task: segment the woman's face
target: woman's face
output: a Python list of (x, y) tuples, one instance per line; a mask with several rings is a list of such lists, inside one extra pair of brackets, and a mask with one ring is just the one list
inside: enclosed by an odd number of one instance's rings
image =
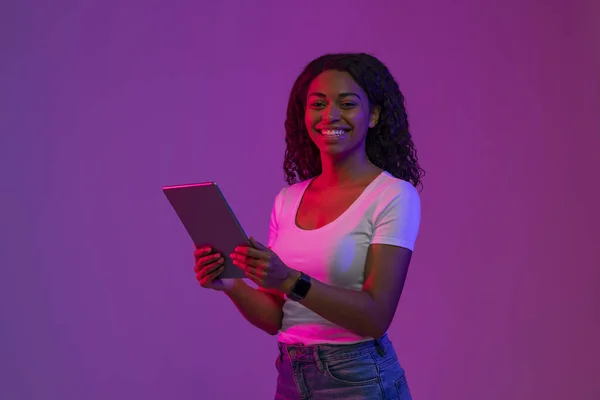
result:
[(347, 72), (331, 70), (320, 74), (311, 82), (308, 89), (305, 116), (305, 122), (309, 135), (322, 154), (343, 155), (356, 151), (364, 151), (364, 146), (368, 129), (374, 127), (378, 121), (380, 109), (376, 106), (371, 113), (369, 101), (366, 94)]

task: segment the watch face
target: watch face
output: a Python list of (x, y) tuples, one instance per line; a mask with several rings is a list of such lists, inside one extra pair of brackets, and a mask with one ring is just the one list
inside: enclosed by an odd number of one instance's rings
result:
[(310, 281), (305, 278), (306, 277), (302, 277), (296, 282), (293, 292), (297, 295), (303, 297), (307, 295), (309, 288), (310, 290), (311, 285)]

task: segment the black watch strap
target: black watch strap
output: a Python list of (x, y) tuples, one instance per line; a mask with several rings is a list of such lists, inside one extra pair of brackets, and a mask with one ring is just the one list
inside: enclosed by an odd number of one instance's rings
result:
[(291, 300), (295, 301), (299, 301), (305, 298), (311, 286), (311, 278), (307, 275), (300, 271), (300, 277), (296, 281), (292, 287), (290, 293), (287, 297)]

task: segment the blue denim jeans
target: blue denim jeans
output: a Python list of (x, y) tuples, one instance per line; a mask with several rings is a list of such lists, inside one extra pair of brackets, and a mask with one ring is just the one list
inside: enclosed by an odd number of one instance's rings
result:
[(308, 400), (335, 399), (412, 400), (404, 371), (399, 362), (392, 344), (387, 334), (380, 339), (361, 343), (345, 345), (321, 345), (307, 346), (279, 343), (279, 354), (276, 360), (278, 375), (275, 400)]

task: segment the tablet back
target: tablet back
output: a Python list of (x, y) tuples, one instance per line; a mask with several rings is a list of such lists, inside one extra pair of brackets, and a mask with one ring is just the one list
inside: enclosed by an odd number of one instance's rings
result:
[(248, 238), (217, 184), (213, 182), (204, 182), (202, 183), (163, 187), (163, 191), (195, 245), (200, 248), (205, 245), (209, 245), (222, 254), (225, 261), (225, 269), (219, 278), (246, 278), (244, 271), (234, 265), (229, 257), (237, 245), (250, 245)]

